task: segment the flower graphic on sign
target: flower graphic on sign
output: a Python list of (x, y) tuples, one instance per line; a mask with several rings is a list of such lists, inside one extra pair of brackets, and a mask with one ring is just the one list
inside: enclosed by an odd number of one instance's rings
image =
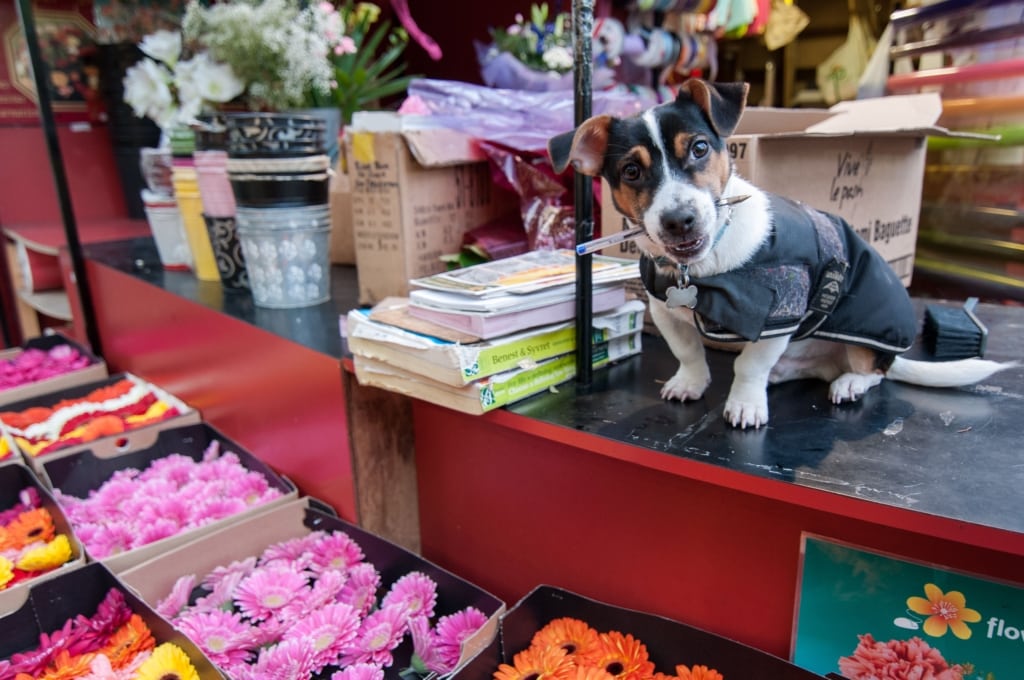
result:
[(907, 599), (907, 605), (912, 612), (927, 616), (923, 629), (926, 634), (933, 637), (942, 637), (949, 630), (958, 638), (962, 640), (970, 639), (972, 632), (967, 624), (981, 621), (981, 615), (978, 611), (966, 607), (966, 597), (958, 591), (951, 591), (944, 593), (936, 584), (928, 583), (924, 588), (926, 597), (912, 596)]

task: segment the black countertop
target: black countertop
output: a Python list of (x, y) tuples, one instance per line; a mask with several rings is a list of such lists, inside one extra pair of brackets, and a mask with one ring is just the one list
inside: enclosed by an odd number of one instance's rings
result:
[(89, 259), (134, 276), (157, 287), (315, 350), (341, 359), (343, 350), (339, 329), (339, 317), (358, 305), (358, 289), (355, 267), (336, 265), (331, 270), (331, 298), (327, 302), (307, 307), (288, 309), (273, 309), (255, 306), (250, 291), (224, 288), (219, 282), (200, 281), (189, 271), (166, 271), (160, 263), (154, 242), (149, 238), (105, 242), (86, 246), (84, 255)]
[[(572, 382), (508, 407), (509, 411), (541, 421), (663, 453), (759, 476), (979, 525), (1024, 534), (1024, 365), (1011, 368), (976, 386), (945, 390), (921, 388), (885, 381), (858, 403), (835, 406), (828, 401), (826, 383), (805, 379), (769, 388), (770, 424), (757, 430), (738, 430), (725, 424), (722, 411), (732, 374), (732, 354), (709, 350), (713, 382), (703, 399), (688, 404), (660, 400), (660, 385), (677, 370), (675, 361), (661, 337), (645, 335), (643, 354), (594, 373), (594, 383), (586, 390)], [(353, 267), (333, 267), (331, 301), (302, 309), (282, 310), (256, 308), (248, 291), (226, 291), (216, 282), (199, 282), (191, 273), (162, 270), (151, 238), (88, 245), (86, 257), (128, 273), (161, 288), (321, 352), (342, 358), (339, 318), (357, 305), (357, 282)], [(982, 304), (977, 311), (990, 330), (986, 359), (1024, 361), (1024, 308)], [(923, 301), (915, 300), (918, 311), (923, 311)]]

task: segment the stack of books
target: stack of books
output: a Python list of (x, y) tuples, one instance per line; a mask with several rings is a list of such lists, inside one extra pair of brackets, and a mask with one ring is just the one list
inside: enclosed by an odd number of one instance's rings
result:
[[(354, 309), (347, 314), (345, 332), (359, 383), (391, 390), (477, 415), (538, 393), (573, 378), (576, 372), (575, 285), (575, 255), (569, 251), (538, 251), (411, 281), (409, 298), (388, 298), (371, 309)], [(595, 369), (640, 352), (645, 305), (639, 300), (627, 300), (625, 281), (637, 276), (636, 261), (596, 256), (593, 268), (592, 356)]]

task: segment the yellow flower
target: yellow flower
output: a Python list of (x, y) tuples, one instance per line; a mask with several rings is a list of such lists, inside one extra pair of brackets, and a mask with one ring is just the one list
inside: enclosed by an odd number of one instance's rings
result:
[(381, 11), (380, 7), (372, 3), (361, 2), (356, 5), (355, 12), (356, 21), (359, 25), (365, 20), (369, 24), (375, 23), (378, 19)]
[(2, 556), (0, 556), (0, 590), (4, 589), (9, 582), (13, 579), (13, 565), (9, 560)]
[(52, 541), (39, 547), (25, 552), (16, 564), (17, 568), (26, 571), (46, 571), (61, 566), (70, 560), (72, 556), (70, 543), (66, 535), (59, 534)]
[(911, 611), (928, 616), (923, 627), (925, 633), (933, 637), (942, 637), (949, 628), (957, 638), (964, 640), (971, 638), (972, 631), (966, 623), (975, 623), (981, 620), (981, 615), (978, 611), (966, 607), (965, 595), (955, 590), (944, 594), (935, 584), (927, 583), (925, 587), (926, 598), (915, 596), (908, 598), (907, 604)]
[(199, 675), (188, 656), (181, 648), (171, 643), (165, 643), (156, 647), (150, 656), (140, 665), (135, 674), (135, 680), (199, 680)]

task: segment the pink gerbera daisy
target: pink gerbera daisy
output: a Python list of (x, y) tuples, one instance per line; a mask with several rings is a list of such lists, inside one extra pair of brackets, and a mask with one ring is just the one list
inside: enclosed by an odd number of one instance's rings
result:
[(131, 549), (135, 546), (135, 536), (134, 527), (124, 522), (114, 521), (97, 530), (90, 544), (85, 545), (87, 550), (93, 557), (99, 559), (124, 552)]
[(359, 616), (349, 604), (334, 603), (313, 611), (306, 617), (302, 619), (286, 632), (284, 640), (299, 639), (314, 650), (315, 667), (319, 670), (325, 666), (337, 664), (344, 649), (355, 637), (359, 629)]
[(156, 608), (157, 612), (166, 618), (170, 619), (177, 615), (188, 603), (192, 591), (195, 585), (196, 577), (193, 573), (178, 578), (172, 587), (170, 593), (164, 598), (157, 603)]
[(387, 667), (393, 663), (392, 650), (398, 646), (404, 636), (407, 625), (407, 618), (403, 607), (389, 607), (376, 610), (364, 619), (357, 637), (343, 655), (342, 662), (344, 666), (355, 663), (372, 663)]
[(243, 560), (236, 560), (225, 566), (219, 566), (210, 571), (202, 580), (203, 587), (211, 591), (217, 589), (219, 581), (239, 574), (244, 577), (252, 573), (256, 566), (256, 557), (250, 557)]
[(409, 620), (408, 627), (411, 635), (413, 646), (413, 652), (428, 670), (441, 674), (445, 674), (450, 670), (441, 659), (437, 649), (436, 636), (430, 625), (429, 620), (423, 617), (416, 617)]
[(249, 660), (253, 650), (253, 634), (252, 627), (243, 621), (237, 613), (219, 610), (182, 615), (174, 622), (176, 627), (205, 651), (213, 662), (219, 665), (228, 665)]
[(329, 571), (322, 574), (306, 591), (301, 598), (296, 598), (282, 609), (279, 618), (288, 621), (296, 621), (302, 619), (312, 612), (327, 605), (337, 602), (337, 596), (345, 582), (345, 576), (338, 571)]
[(207, 501), (196, 504), (190, 520), (192, 526), (202, 526), (218, 520), (236, 515), (248, 508), (240, 498), (212, 498)]
[(234, 572), (216, 581), (216, 587), (203, 596), (197, 599), (193, 607), (195, 610), (202, 611), (214, 609), (231, 608), (236, 587), (247, 575), (241, 572)]
[(182, 527), (172, 520), (159, 518), (149, 522), (141, 523), (139, 527), (136, 545), (141, 546), (149, 544), (176, 535), (182, 531)]
[(236, 601), (243, 614), (256, 621), (266, 619), (298, 597), (302, 596), (306, 590), (306, 578), (290, 570), (272, 567), (264, 569), (258, 569), (241, 581), (235, 590)]
[(262, 564), (280, 560), (287, 562), (296, 562), (306, 553), (310, 551), (312, 547), (323, 534), (323, 532), (315, 531), (305, 536), (276, 543), (266, 548), (261, 557)]
[(360, 615), (364, 615), (375, 605), (376, 593), (380, 583), (380, 575), (371, 563), (361, 563), (352, 567), (348, 575), (348, 579), (338, 596), (338, 601), (350, 604)]
[(240, 499), (247, 505), (255, 505), (260, 502), (268, 488), (268, 480), (262, 475), (249, 474), (241, 477), (234, 477), (225, 481), (223, 491), (227, 496)]
[(487, 616), (481, 611), (473, 607), (468, 607), (462, 610), (440, 618), (435, 628), (435, 637), (438, 655), (447, 669), (445, 673), (454, 669), (461, 657), (463, 642), (481, 629), (487, 621)]
[(349, 666), (332, 674), (331, 680), (383, 680), (384, 676), (384, 672), (382, 668), (373, 664), (363, 663), (358, 663)]
[(421, 572), (409, 572), (395, 581), (381, 602), (381, 607), (399, 606), (405, 608), (409, 618), (420, 616), (428, 618), (433, 617), (437, 597), (436, 584), (433, 580)]
[(265, 680), (308, 680), (315, 671), (314, 650), (302, 640), (285, 640), (274, 646), (262, 649), (257, 660), (252, 669), (256, 678), (261, 678)]
[(344, 571), (364, 561), (364, 554), (360, 546), (344, 532), (336, 531), (325, 535), (318, 539), (311, 550), (313, 563), (309, 567), (317, 573), (327, 569), (338, 569)]

